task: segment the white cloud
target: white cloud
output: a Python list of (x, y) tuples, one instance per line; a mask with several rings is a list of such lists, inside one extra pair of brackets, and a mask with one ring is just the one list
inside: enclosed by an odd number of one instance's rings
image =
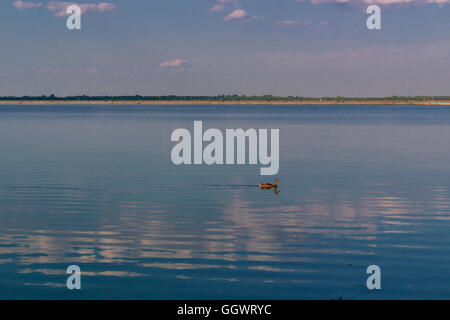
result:
[(224, 5), (222, 4), (217, 4), (213, 6), (210, 10), (212, 12), (219, 12), (224, 10)]
[(102, 13), (115, 10), (116, 6), (110, 3), (104, 2), (97, 4), (86, 3), (84, 4), (79, 4), (71, 2), (51, 1), (47, 3), (46, 8), (52, 12), (54, 16), (67, 16), (66, 9), (71, 5), (75, 4), (79, 6), (83, 14), (89, 12), (93, 12)]
[(437, 4), (441, 5), (450, 4), (450, 0), (297, 0), (297, 2), (309, 1), (314, 4), (328, 3), (335, 4), (362, 4), (360, 3), (367, 4), (387, 5), (400, 4)]
[(167, 68), (185, 67), (189, 65), (188, 61), (184, 59), (174, 59), (176, 60), (167, 61), (160, 64), (160, 67)]
[(287, 26), (294, 26), (305, 25), (303, 26), (309, 25), (313, 22), (309, 21), (304, 21), (304, 22), (293, 20), (286, 20), (282, 21), (276, 22), (277, 25), (289, 27)]
[(23, 1), (15, 1), (13, 4), (16, 8), (20, 10), (24, 10), (34, 8), (38, 8), (42, 6), (42, 3), (25, 2)]
[(219, 12), (224, 10), (225, 8), (225, 4), (230, 2), (233, 0), (217, 0), (217, 3), (211, 8), (210, 9), (211, 12)]
[(228, 15), (223, 19), (224, 21), (239, 20), (247, 18), (249, 18), (249, 16), (245, 10), (239, 9), (237, 9), (233, 11), (233, 12)]

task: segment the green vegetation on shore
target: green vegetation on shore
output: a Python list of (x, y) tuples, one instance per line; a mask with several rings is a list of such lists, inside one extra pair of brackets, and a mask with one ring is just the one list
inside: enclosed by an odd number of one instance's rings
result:
[(0, 101), (216, 101), (220, 102), (233, 101), (283, 101), (290, 102), (299, 101), (338, 102), (379, 101), (414, 101), (418, 102), (435, 101), (450, 101), (450, 96), (402, 96), (380, 97), (344, 97), (340, 96), (334, 97), (319, 97), (279, 96), (267, 95), (257, 96), (235, 95), (201, 96), (178, 96), (174, 95), (160, 96), (143, 96), (139, 95), (129, 96), (90, 96), (84, 95), (60, 97), (53, 95), (43, 96), (22, 96), (24, 97), (8, 96), (0, 97)]

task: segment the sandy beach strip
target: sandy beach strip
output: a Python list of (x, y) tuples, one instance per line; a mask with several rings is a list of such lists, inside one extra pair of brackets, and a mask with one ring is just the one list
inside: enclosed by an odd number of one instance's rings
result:
[(225, 100), (222, 101), (218, 100), (0, 100), (0, 105), (406, 105), (429, 106), (450, 106), (450, 100), (430, 100), (426, 101), (406, 100), (328, 100), (324, 101), (318, 100), (295, 100), (291, 101), (283, 100)]

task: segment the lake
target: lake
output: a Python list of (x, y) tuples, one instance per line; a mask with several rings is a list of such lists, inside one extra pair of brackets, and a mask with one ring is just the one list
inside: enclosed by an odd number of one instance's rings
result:
[[(224, 106), (66, 105), (62, 106), (0, 105), (0, 299), (347, 299), (450, 299), (450, 108), (434, 106), (287, 106)], [(204, 128), (276, 128), (280, 130), (280, 148), (279, 193), (257, 189), (258, 182), (273, 182), (275, 176), (259, 176), (260, 165), (178, 166), (171, 163), (171, 132), (177, 128), (192, 129), (194, 120), (202, 120)], [(368, 290), (366, 268), (377, 264), (381, 269), (382, 290)], [(81, 267), (81, 290), (68, 290), (66, 269), (70, 264)]]

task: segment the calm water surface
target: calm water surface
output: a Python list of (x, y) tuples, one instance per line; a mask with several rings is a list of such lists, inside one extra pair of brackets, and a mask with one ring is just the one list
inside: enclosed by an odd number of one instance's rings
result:
[[(362, 106), (0, 106), (0, 299), (22, 298), (181, 299), (214, 298), (233, 299), (331, 299), (450, 298), (450, 107)], [(259, 176), (259, 166), (175, 166), (170, 162), (171, 132), (178, 127), (193, 130), (193, 120), (203, 120), (203, 128), (280, 128), (280, 194), (259, 190), (256, 185), (274, 178)], [(382, 269), (382, 290), (376, 292), (366, 289), (366, 268), (374, 263)], [(82, 290), (69, 291), (66, 287), (66, 267), (72, 264), (80, 265), (82, 272)]]

